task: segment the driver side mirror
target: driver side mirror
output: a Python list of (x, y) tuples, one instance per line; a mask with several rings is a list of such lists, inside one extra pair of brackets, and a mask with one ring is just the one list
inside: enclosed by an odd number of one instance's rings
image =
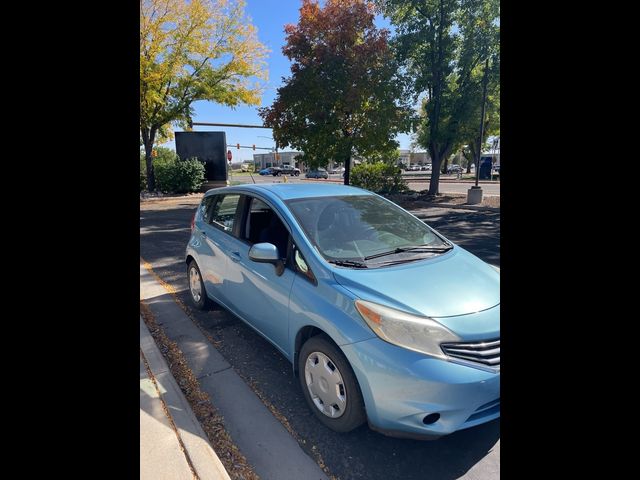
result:
[(251, 260), (258, 263), (270, 263), (274, 265), (277, 275), (280, 276), (284, 273), (284, 263), (280, 257), (277, 247), (270, 243), (257, 243), (250, 248), (248, 255)]

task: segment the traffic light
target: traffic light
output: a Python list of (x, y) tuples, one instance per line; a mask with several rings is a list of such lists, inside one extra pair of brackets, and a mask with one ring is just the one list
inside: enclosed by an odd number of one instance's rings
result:
[(240, 145), (241, 144), (237, 143), (237, 149), (240, 149)]
[(253, 144), (253, 145), (253, 149), (255, 152), (256, 148), (255, 144)]

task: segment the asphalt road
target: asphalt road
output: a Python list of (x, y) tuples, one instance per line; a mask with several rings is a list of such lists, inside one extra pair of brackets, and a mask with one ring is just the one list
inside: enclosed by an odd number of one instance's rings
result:
[[(288, 420), (302, 448), (320, 463), (324, 463), (335, 477), (342, 480), (355, 479), (449, 479), (498, 480), (500, 473), (500, 419), (434, 441), (418, 441), (390, 438), (372, 431), (366, 425), (348, 434), (338, 434), (327, 429), (317, 420), (305, 402), (297, 379), (292, 376), (290, 364), (274, 347), (234, 316), (218, 308), (208, 312), (192, 311), (192, 316), (216, 341), (216, 347), (242, 378), (264, 399)], [(184, 250), (190, 235), (189, 223), (195, 207), (193, 202), (186, 201), (170, 207), (150, 204), (141, 206), (140, 219), (140, 255), (153, 266), (154, 270), (161, 278), (175, 287), (184, 303), (189, 304), (185, 267), (183, 263)], [(484, 212), (431, 208), (424, 215), (425, 221), (450, 239), (489, 262), (499, 265), (499, 214)]]
[[(468, 190), (474, 183), (456, 183), (447, 181), (439, 183), (439, 189), (440, 193), (449, 193), (466, 194)], [(425, 190), (429, 188), (429, 179), (423, 178), (416, 180), (412, 179), (411, 173), (407, 173), (405, 177), (407, 180), (409, 188), (416, 191)], [(500, 196), (500, 183), (480, 183), (484, 196)], [(284, 177), (262, 176), (257, 174), (253, 174), (256, 183), (267, 183), (282, 182)], [(322, 179), (306, 179), (302, 175), (298, 177), (287, 176), (288, 183), (320, 182), (325, 182), (328, 180)], [(249, 174), (240, 174), (234, 173), (230, 178), (231, 181), (236, 181), (244, 183), (253, 183)], [(341, 181), (342, 177), (339, 175), (330, 175), (329, 180)], [(422, 172), (415, 172), (416, 175)], [(449, 179), (449, 177), (440, 177), (445, 178)], [(452, 181), (455, 177), (450, 178)]]

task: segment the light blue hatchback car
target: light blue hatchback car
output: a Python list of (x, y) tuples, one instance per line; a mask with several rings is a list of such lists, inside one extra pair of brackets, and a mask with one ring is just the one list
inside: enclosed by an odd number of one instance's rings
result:
[(336, 431), (347, 432), (368, 421), (371, 428), (388, 435), (415, 438), (438, 437), (500, 417), (500, 271), (456, 245), (396, 204), (365, 190), (341, 185), (255, 184), (209, 190), (194, 214), (186, 258), (191, 297), (197, 308), (206, 309), (212, 300), (223, 306), (266, 338), (291, 361), (309, 406), (324, 425)]

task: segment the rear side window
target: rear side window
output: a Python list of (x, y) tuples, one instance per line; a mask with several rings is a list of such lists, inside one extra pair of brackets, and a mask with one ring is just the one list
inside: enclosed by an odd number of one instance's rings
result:
[(212, 208), (216, 201), (218, 197), (216, 196), (211, 196), (204, 198), (199, 208), (200, 217), (203, 221), (208, 223)]
[(219, 201), (215, 202), (211, 216), (210, 223), (214, 226), (226, 232), (231, 233), (235, 219), (240, 196), (239, 194), (223, 195)]

